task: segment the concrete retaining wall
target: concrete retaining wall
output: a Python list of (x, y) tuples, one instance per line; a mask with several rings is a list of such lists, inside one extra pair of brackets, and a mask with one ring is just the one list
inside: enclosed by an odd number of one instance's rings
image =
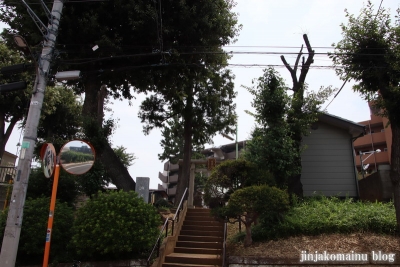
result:
[(390, 165), (383, 165), (379, 167), (378, 172), (372, 174), (365, 178), (360, 180), (359, 182), (360, 200), (379, 201), (389, 201), (392, 197), (392, 187), (390, 177)]
[[(82, 267), (146, 267), (147, 261), (145, 260), (122, 260), (120, 261), (113, 261), (93, 262), (83, 262), (79, 265)], [(56, 265), (53, 265), (49, 264), (49, 267), (71, 267), (73, 263), (60, 263)], [(20, 266), (23, 267), (42, 267), (42, 265), (30, 265), (28, 266)]]
[(394, 262), (374, 260), (371, 253), (367, 253), (367, 261), (327, 261), (305, 262), (300, 262), (300, 254), (298, 258), (291, 258), (283, 259), (273, 258), (273, 254), (270, 258), (265, 257), (261, 257), (249, 256), (245, 257), (233, 256), (228, 256), (228, 266), (231, 267), (271, 267), (300, 266), (304, 267), (309, 266), (315, 267), (316, 266), (350, 266), (354, 267), (359, 266), (372, 266), (376, 267), (381, 266), (390, 266), (392, 265), (399, 266), (400, 262), (400, 254), (396, 253), (395, 257), (393, 258)]

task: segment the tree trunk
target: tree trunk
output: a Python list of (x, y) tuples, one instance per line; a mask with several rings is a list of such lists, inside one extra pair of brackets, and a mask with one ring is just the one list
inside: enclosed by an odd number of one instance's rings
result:
[(111, 178), (113, 184), (119, 189), (126, 191), (135, 190), (135, 181), (131, 177), (128, 171), (118, 158), (109, 144), (107, 142), (103, 148), (103, 150), (99, 157), (100, 160), (108, 174)]
[(300, 173), (292, 175), (288, 178), (288, 192), (290, 197), (290, 201), (292, 200), (292, 196), (295, 195), (301, 198), (303, 197), (303, 189), (301, 181), (301, 171), (302, 169), (301, 156), (302, 134), (300, 129), (296, 122), (299, 118), (295, 116), (301, 116), (302, 109), (303, 103), (303, 88), (296, 88), (296, 91), (294, 92), (295, 96), (293, 96), (300, 100), (292, 107), (294, 109), (293, 116), (288, 117), (289, 126), (290, 124), (292, 135), (291, 133), (291, 138), (294, 142), (296, 153), (296, 157), (294, 160), (294, 166), (300, 170)]
[(394, 203), (396, 215), (397, 227), (400, 231), (400, 126), (396, 123), (391, 124), (392, 132), (392, 137), (393, 143), (392, 141), (391, 156), (391, 167), (390, 176), (392, 184), (394, 197)]
[(189, 185), (190, 173), (190, 169), (192, 153), (192, 134), (193, 130), (192, 129), (192, 113), (193, 95), (189, 93), (185, 109), (183, 116), (184, 118), (184, 147), (183, 156), (182, 171), (180, 172), (180, 176), (178, 180), (177, 190), (175, 200), (175, 206), (179, 205), (179, 203), (185, 190)]
[[(304, 197), (303, 196), (303, 188), (301, 180), (301, 172), (297, 174), (289, 177), (288, 178), (288, 192), (290, 197), (290, 201), (292, 201), (292, 196), (294, 195), (300, 198)], [(300, 141), (296, 140), (296, 149), (298, 149), (298, 156), (295, 160), (295, 166), (301, 169), (302, 169), (301, 156), (300, 146), (301, 142), (301, 132), (296, 135), (300, 135)], [(295, 137), (293, 138), (299, 138), (297, 137), (299, 136)]]
[(5, 127), (4, 114), (0, 114), (0, 117), (2, 121), (0, 123), (0, 165), (1, 165), (4, 152), (5, 152), (5, 147), (13, 130), (15, 125), (18, 121), (18, 119), (13, 117), (10, 121), (9, 126), (8, 124), (7, 130)]
[(253, 221), (253, 219), (246, 215), (245, 217), (245, 221), (244, 219), (243, 222), (246, 228), (246, 235), (244, 241), (244, 247), (248, 247), (248, 246), (252, 245), (252, 240), (251, 225)]
[[(95, 148), (97, 157), (100, 160), (112, 182), (119, 189), (126, 191), (135, 190), (135, 183), (128, 171), (121, 161), (118, 158), (108, 142), (105, 136), (92, 136), (88, 135), (89, 141), (92, 142)], [(97, 79), (86, 81), (85, 86), (85, 98), (82, 111), (84, 118), (95, 121), (95, 125), (90, 125), (97, 128), (97, 132), (102, 130), (103, 114), (104, 116), (103, 110), (104, 100), (106, 96), (106, 87), (101, 85)], [(95, 140), (91, 140), (92, 137)]]
[[(397, 226), (397, 229), (400, 230), (400, 120), (393, 114), (398, 114), (398, 109), (396, 105), (393, 109), (387, 110), (388, 113), (388, 117), (392, 131), (391, 159), (390, 162), (391, 168), (390, 173), (390, 177), (393, 189), (393, 199), (395, 210)], [(381, 83), (380, 88), (381, 88), (379, 92), (384, 100), (393, 103), (393, 95), (388, 88), (385, 83)]]
[[(292, 138), (295, 142), (297, 147), (299, 157), (297, 158), (295, 163), (297, 167), (302, 168), (301, 163), (301, 157), (300, 150), (302, 139), (301, 129), (298, 128), (299, 126), (295, 124), (302, 115), (302, 107), (304, 103), (304, 99), (305, 81), (306, 77), (311, 65), (314, 61), (315, 50), (313, 50), (306, 34), (304, 34), (303, 38), (305, 42), (308, 53), (308, 56), (305, 62), (304, 57), (301, 65), (301, 69), (299, 77), (297, 77), (297, 71), (302, 54), (303, 44), (298, 55), (297, 56), (295, 64), (293, 68), (288, 64), (284, 56), (281, 56), (281, 59), (285, 66), (291, 74), (293, 85), (292, 89), (294, 95), (292, 99), (296, 99), (295, 103), (292, 102), (292, 107), (294, 110), (292, 118), (288, 118), (288, 122), (292, 124), (292, 131), (293, 133)], [(290, 195), (294, 194), (299, 197), (303, 197), (303, 189), (301, 181), (301, 173), (288, 177), (288, 191)]]

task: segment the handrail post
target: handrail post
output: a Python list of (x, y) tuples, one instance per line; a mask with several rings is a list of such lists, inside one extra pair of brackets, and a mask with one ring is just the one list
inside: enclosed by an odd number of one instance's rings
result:
[[(168, 237), (168, 228), (169, 222), (166, 223), (166, 228), (165, 237)], [(169, 221), (169, 218), (166, 219)]]
[[(157, 257), (159, 257), (160, 248), (161, 246), (160, 239), (162, 235), (164, 230), (166, 230), (165, 237), (169, 236), (168, 235), (168, 225), (170, 218), (167, 218), (161, 230), (157, 240), (153, 248), (147, 261), (147, 266), (149, 267), (150, 265), (151, 258), (153, 254), (155, 249), (157, 248)], [(187, 188), (186, 188), (183, 194), (176, 212), (174, 217), (172, 220), (172, 224), (171, 235), (173, 235), (174, 231), (174, 226), (176, 218), (177, 220), (177, 215), (179, 214), (182, 204), (187, 192)]]
[(158, 239), (157, 246), (157, 257), (159, 257), (160, 243), (160, 239)]

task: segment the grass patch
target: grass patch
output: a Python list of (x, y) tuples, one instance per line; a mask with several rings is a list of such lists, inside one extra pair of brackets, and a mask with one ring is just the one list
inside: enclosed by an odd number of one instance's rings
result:
[(280, 222), (271, 224), (264, 223), (261, 221), (259, 225), (253, 227), (252, 232), (253, 241), (260, 241), (271, 240), (293, 236), (339, 233), (344, 234), (356, 232), (369, 232), (373, 233), (393, 235), (397, 233), (396, 226), (395, 210), (392, 202), (387, 203), (377, 202), (372, 203), (368, 202), (355, 201), (351, 199), (341, 199), (334, 197), (329, 198), (322, 196), (306, 199), (297, 203), (286, 213)]

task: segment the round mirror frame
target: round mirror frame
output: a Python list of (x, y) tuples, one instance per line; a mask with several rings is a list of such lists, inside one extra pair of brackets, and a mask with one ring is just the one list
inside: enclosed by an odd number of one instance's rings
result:
[[(67, 172), (74, 175), (81, 175), (89, 171), (93, 167), (95, 160), (95, 151), (93, 146), (89, 142), (82, 140), (72, 140), (63, 145), (60, 151), (59, 156), (60, 164), (63, 169)], [(75, 143), (81, 142), (81, 146), (70, 146)], [(73, 148), (71, 151), (71, 147)]]

